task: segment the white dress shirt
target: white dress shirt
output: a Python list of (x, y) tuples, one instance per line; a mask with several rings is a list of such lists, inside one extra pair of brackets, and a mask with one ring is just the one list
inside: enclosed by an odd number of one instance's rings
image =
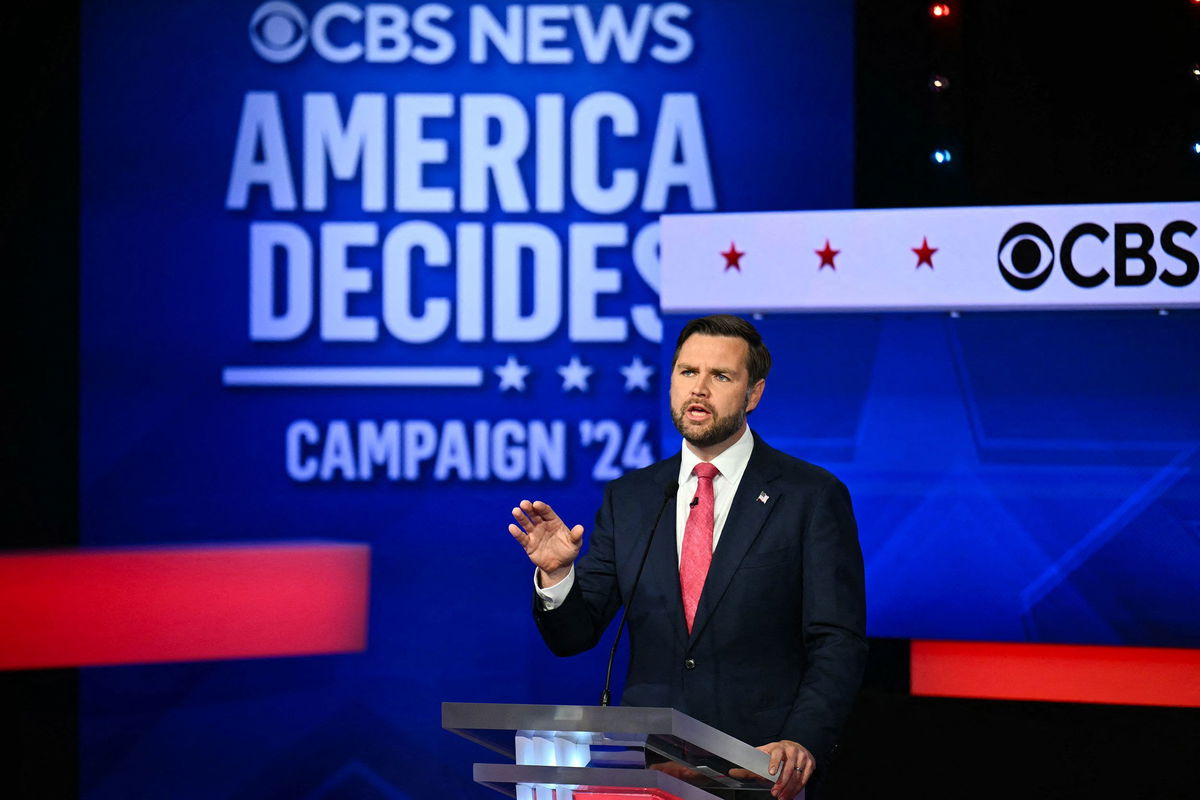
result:
[[(716, 548), (733, 499), (750, 458), (755, 443), (748, 426), (737, 441), (710, 462), (719, 470), (718, 475), (713, 478), (714, 500), (714, 517), (713, 548)], [(691, 471), (702, 460), (689, 449), (684, 441), (681, 447), (681, 462), (679, 476), (679, 488), (676, 498), (676, 543), (677, 559), (681, 552), (686, 523), (692, 500), (696, 493), (699, 478)], [(535, 590), (547, 611), (558, 607), (565, 599), (574, 582), (574, 566), (562, 581), (548, 588), (538, 586), (535, 567)]]

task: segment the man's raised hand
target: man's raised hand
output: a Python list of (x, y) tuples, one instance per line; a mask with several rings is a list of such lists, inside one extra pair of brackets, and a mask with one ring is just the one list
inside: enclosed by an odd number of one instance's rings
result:
[(516, 523), (508, 526), (510, 534), (525, 550), (528, 557), (541, 571), (541, 587), (546, 588), (559, 582), (567, 576), (574, 561), (580, 552), (584, 529), (581, 524), (569, 529), (548, 504), (541, 501), (522, 500), (518, 507), (511, 510)]

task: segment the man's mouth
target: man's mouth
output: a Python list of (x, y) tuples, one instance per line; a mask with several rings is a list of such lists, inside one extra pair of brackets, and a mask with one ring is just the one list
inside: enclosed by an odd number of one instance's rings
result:
[(700, 404), (691, 404), (686, 407), (684, 415), (687, 419), (698, 422), (708, 420), (712, 415), (711, 410)]

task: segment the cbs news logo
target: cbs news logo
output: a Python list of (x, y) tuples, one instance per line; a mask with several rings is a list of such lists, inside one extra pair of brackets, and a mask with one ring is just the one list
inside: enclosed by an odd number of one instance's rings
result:
[[(1097, 287), (1112, 279), (1115, 286), (1145, 286), (1156, 279), (1172, 287), (1184, 287), (1193, 283), (1200, 274), (1200, 257), (1183, 243), (1197, 232), (1197, 225), (1185, 220), (1175, 220), (1156, 231), (1142, 222), (1115, 223), (1110, 231), (1097, 223), (1085, 222), (1074, 226), (1063, 237), (1057, 249), (1062, 272), (1071, 283), (1082, 288)], [(1055, 265), (1055, 244), (1045, 229), (1034, 222), (1021, 222), (1011, 227), (1000, 241), (997, 258), (1001, 275), (1010, 286), (1022, 291), (1036, 290), (1049, 279)]]

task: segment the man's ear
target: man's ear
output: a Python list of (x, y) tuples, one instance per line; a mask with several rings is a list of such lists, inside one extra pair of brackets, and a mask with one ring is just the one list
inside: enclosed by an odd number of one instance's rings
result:
[(765, 385), (765, 379), (759, 379), (749, 391), (748, 393), (746, 409), (747, 412), (754, 410), (761, 400)]

